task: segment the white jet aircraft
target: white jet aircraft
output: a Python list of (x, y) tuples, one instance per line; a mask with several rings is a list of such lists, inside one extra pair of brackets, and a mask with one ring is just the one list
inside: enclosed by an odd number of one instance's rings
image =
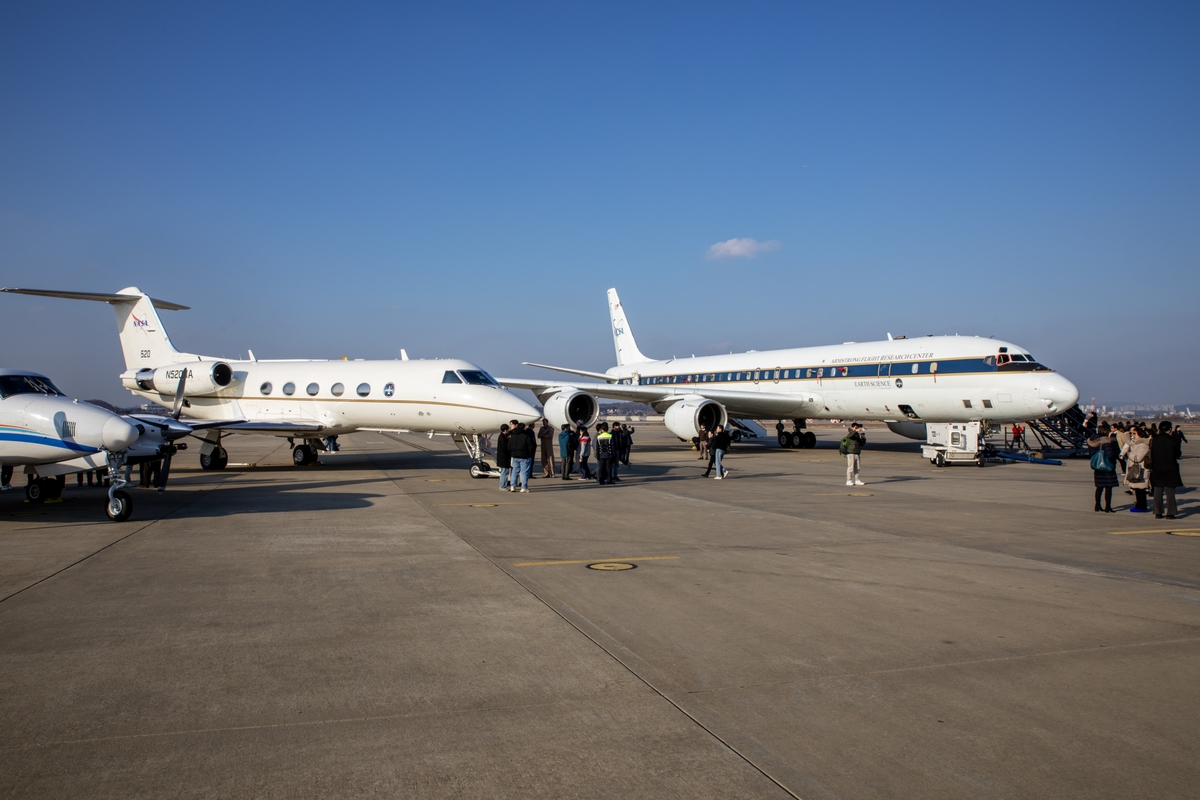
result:
[(779, 437), (783, 446), (814, 447), (815, 435), (803, 430), (807, 419), (867, 418), (886, 421), (892, 430), (913, 439), (926, 439), (926, 422), (1017, 422), (1062, 413), (1076, 404), (1079, 391), (1070, 381), (1038, 362), (1028, 351), (1012, 343), (973, 336), (897, 337), (882, 341), (653, 361), (639, 351), (615, 288), (607, 291), (617, 366), (601, 373), (527, 362), (523, 363), (603, 381), (500, 379), (507, 387), (533, 390), (545, 407), (545, 416), (557, 426), (571, 421), (593, 425), (599, 414), (598, 397), (644, 402), (663, 414), (666, 427), (681, 440), (690, 441), (704, 424), (709, 431), (733, 418), (793, 419), (796, 431)]
[(125, 463), (124, 454), (139, 441), (140, 432), (134, 423), (105, 409), (67, 397), (46, 376), (28, 371), (0, 369), (0, 464), (7, 468), (21, 466), (34, 477), (26, 486), (26, 498), (33, 503), (60, 497), (63, 476), (77, 472), (108, 467), (113, 478), (106, 510), (111, 520), (122, 521), (132, 514), (132, 504), (128, 494), (120, 489), (124, 483), (119, 467)]
[[(448, 434), (472, 457), (471, 474), (481, 478), (489, 474), (478, 435), (496, 431), (512, 418), (528, 423), (542, 417), (533, 407), (496, 382), (484, 369), (463, 360), (256, 360), (221, 359), (177, 351), (166, 334), (155, 308), (178, 310), (188, 307), (151, 298), (132, 286), (113, 294), (101, 294), (4, 288), (3, 292), (104, 302), (114, 307), (126, 368), (120, 380), (133, 393), (166, 406), (181, 404), (188, 416), (202, 421), (200, 464), (205, 469), (223, 469), (229, 461), (221, 440), (224, 433), (263, 433), (304, 440), (293, 447), (293, 461), (298, 465), (310, 464), (325, 447), (322, 438), (360, 430), (414, 432)], [(199, 427), (190, 419), (174, 423)], [(156, 417), (162, 425), (171, 426), (171, 421)]]

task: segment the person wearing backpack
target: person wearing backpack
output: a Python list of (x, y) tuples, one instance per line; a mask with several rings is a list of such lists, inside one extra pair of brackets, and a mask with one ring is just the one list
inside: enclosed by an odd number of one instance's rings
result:
[[(1087, 442), (1091, 456), (1090, 465), (1094, 472), (1095, 502), (1094, 511), (1101, 512), (1115, 513), (1112, 507), (1112, 490), (1119, 485), (1117, 473), (1117, 445), (1111, 433), (1109, 422), (1105, 421), (1099, 424), (1096, 436)], [(1104, 500), (1104, 508), (1100, 507), (1102, 495)]]
[(865, 485), (860, 478), (860, 457), (861, 451), (866, 442), (865, 432), (860, 424), (852, 423), (849, 427), (847, 436), (842, 439), (839, 446), (839, 452), (847, 458), (846, 486)]
[(1135, 505), (1129, 511), (1133, 513), (1147, 513), (1147, 490), (1150, 486), (1147, 462), (1150, 455), (1150, 447), (1141, 430), (1131, 426), (1129, 431), (1127, 444), (1122, 448), (1120, 455), (1126, 459), (1125, 480), (1126, 484), (1135, 495)]

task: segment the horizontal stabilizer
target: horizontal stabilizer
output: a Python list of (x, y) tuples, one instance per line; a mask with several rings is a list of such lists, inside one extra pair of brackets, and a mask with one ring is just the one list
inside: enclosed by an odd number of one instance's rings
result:
[[(69, 299), (88, 300), (108, 303), (121, 302), (134, 302), (139, 298), (135, 295), (100, 293), (66, 292), (60, 291), (23, 289), (17, 288), (0, 288), (0, 292), (12, 293), (36, 296), (53, 297)], [(156, 308), (167, 310), (190, 310), (187, 306), (153, 298), (149, 298)]]

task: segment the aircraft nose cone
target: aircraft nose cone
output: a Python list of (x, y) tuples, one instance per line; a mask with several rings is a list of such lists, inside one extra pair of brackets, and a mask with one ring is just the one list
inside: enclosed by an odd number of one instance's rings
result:
[(514, 419), (527, 424), (540, 420), (542, 415), (531, 405), (508, 391), (508, 397), (503, 407), (504, 410), (499, 413), (500, 423), (504, 424)]
[(1059, 413), (1075, 405), (1079, 397), (1079, 390), (1070, 381), (1058, 374), (1052, 374), (1043, 377), (1038, 385), (1037, 396), (1048, 405), (1049, 410)]
[(105, 449), (111, 451), (120, 451), (126, 449), (136, 442), (139, 436), (138, 430), (126, 420), (116, 416), (112, 416), (103, 425), (101, 438)]

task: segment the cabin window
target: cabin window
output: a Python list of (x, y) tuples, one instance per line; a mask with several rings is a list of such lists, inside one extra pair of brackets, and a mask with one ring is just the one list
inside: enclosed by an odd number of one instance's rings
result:
[(365, 397), (369, 395), (371, 391), (371, 386), (367, 383), (362, 383), (358, 385), (356, 390), (357, 394), (361, 397)]
[(266, 395), (270, 395), (273, 389), (273, 385), (269, 382), (263, 382), (260, 387), (260, 393), (265, 396)]
[(972, 401), (968, 399), (964, 399), (962, 402), (964, 408), (971, 409), (972, 407)]
[(319, 392), (319, 386), (316, 382), (312, 382), (306, 387), (306, 391), (309, 396), (316, 396)]
[(464, 381), (453, 371), (447, 370), (444, 374), (442, 382), (444, 384), (460, 384)]
[(284, 385), (282, 390), (285, 395), (290, 396), (294, 394), (295, 390), (295, 383), (289, 382)]
[(332, 395), (339, 397), (343, 395), (344, 391), (344, 385), (340, 382), (333, 385), (330, 390)]
[(912, 374), (918, 374), (919, 368), (919, 364), (915, 363), (912, 366), (911, 370)]

